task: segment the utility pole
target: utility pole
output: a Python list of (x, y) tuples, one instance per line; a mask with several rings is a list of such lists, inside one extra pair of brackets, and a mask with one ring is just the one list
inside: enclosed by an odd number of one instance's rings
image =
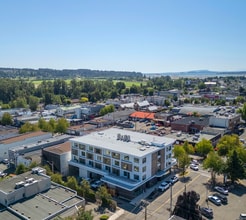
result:
[(145, 209), (145, 220), (147, 220), (147, 203), (148, 202), (144, 201)]
[(170, 186), (170, 218), (172, 215), (172, 183)]

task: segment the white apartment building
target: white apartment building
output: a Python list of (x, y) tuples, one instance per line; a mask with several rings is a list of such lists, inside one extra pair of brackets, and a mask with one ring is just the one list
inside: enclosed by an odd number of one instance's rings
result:
[(172, 165), (172, 149), (175, 139), (158, 136), (115, 128), (110, 128), (105, 130), (91, 133), (87, 135), (70, 139), (71, 144), (72, 160), (69, 162), (71, 174), (86, 178), (101, 179), (113, 193), (129, 198), (132, 198), (143, 192), (144, 189), (153, 185), (159, 179), (168, 173)]

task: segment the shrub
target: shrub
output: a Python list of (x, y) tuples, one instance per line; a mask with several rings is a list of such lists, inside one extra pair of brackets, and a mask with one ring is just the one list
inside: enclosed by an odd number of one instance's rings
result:
[(110, 217), (107, 215), (102, 215), (101, 217), (100, 215), (100, 220), (106, 220)]

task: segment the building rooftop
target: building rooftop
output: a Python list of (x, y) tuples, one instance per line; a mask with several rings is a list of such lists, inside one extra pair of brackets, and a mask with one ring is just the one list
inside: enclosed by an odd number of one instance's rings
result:
[(71, 210), (75, 205), (80, 206), (84, 199), (77, 196), (76, 192), (72, 190), (61, 186), (56, 184), (52, 185), (50, 189), (43, 193), (38, 194), (32, 197), (25, 199), (13, 204), (8, 207), (9, 210), (6, 209), (0, 212), (0, 219), (16, 220), (21, 218), (17, 216), (21, 216), (25, 219), (41, 220), (49, 218), (49, 219), (53, 219), (53, 217), (60, 215), (66, 211)]
[(4, 192), (9, 193), (15, 190), (16, 184), (16, 183), (21, 182), (21, 181), (26, 182), (27, 178), (28, 179), (34, 178), (33, 179), (38, 181), (40, 180), (49, 178), (50, 177), (46, 176), (35, 174), (30, 171), (19, 175), (17, 175), (11, 178), (5, 179), (1, 181), (0, 182), (0, 190)]
[(71, 139), (71, 141), (79, 142), (84, 143), (88, 143), (93, 146), (97, 146), (103, 148), (107, 148), (107, 149), (121, 153), (126, 153), (135, 156), (142, 157), (151, 153), (158, 151), (162, 147), (170, 145), (174, 143), (175, 139), (165, 137), (161, 137), (153, 135), (126, 130), (122, 129), (114, 128), (111, 128), (97, 132), (93, 132), (89, 134), (84, 136)]
[(149, 112), (145, 112), (137, 111), (133, 113), (129, 116), (133, 118), (134, 118), (153, 119), (155, 118), (155, 113)]
[(67, 141), (67, 142), (53, 146), (45, 148), (44, 150), (43, 148), (43, 151), (47, 151), (55, 154), (60, 155), (71, 151), (70, 142)]
[(0, 144), (9, 144), (15, 142), (21, 141), (26, 139), (29, 138), (37, 136), (41, 136), (42, 135), (47, 134), (47, 132), (39, 131), (35, 132), (32, 132), (23, 134), (16, 137), (14, 137), (7, 139), (1, 141)]
[(18, 134), (18, 129), (16, 127), (8, 126), (4, 126), (0, 125), (0, 141), (7, 139), (12, 138), (16, 136), (20, 136), (19, 132)]

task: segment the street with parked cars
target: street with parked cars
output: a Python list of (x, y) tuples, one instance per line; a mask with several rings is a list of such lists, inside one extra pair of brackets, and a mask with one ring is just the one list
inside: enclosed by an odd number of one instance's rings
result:
[[(174, 209), (178, 196), (182, 194), (185, 191), (189, 191), (193, 190), (199, 194), (200, 198), (198, 202), (201, 212), (205, 219), (212, 219), (235, 220), (239, 219), (240, 213), (245, 213), (246, 196), (246, 181), (239, 182), (235, 187), (228, 191), (228, 195), (221, 194), (222, 191), (218, 193), (218, 187), (214, 188), (207, 183), (211, 176), (210, 172), (202, 169), (202, 165), (199, 165), (200, 170), (196, 171), (189, 169), (187, 175), (183, 176), (175, 175), (178, 179), (175, 184), (170, 185), (171, 182), (169, 182), (171, 178), (169, 177), (161, 181), (159, 185), (164, 181), (169, 183), (169, 187), (165, 191), (157, 193), (158, 196), (154, 197), (154, 196), (150, 199), (146, 199), (148, 203), (147, 208), (147, 220), (164, 220), (169, 218), (170, 214), (170, 208)], [(128, 202), (128, 209), (126, 209), (125, 213), (122, 217), (122, 219), (127, 220), (141, 220), (145, 218), (145, 210), (144, 206), (140, 207), (130, 206)], [(210, 200), (208, 200), (209, 195), (211, 198), (216, 196), (219, 205), (218, 205)], [(224, 196), (227, 200), (227, 203), (222, 199)], [(219, 186), (225, 190), (223, 187)]]

